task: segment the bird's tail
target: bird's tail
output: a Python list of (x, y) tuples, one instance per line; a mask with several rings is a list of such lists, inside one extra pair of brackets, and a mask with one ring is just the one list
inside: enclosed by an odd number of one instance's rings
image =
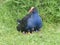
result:
[(17, 23), (20, 24), (21, 20), (19, 19), (17, 19)]

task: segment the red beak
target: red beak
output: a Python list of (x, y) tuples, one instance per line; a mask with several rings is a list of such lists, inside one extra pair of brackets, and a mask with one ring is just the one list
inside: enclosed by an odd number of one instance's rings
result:
[(29, 13), (31, 13), (33, 11), (34, 7), (31, 7), (30, 11), (29, 9)]

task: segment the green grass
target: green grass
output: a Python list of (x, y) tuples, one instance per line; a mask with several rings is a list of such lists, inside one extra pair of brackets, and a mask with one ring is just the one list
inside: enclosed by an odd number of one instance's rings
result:
[[(32, 0), (25, 0), (27, 1), (21, 0), (0, 0), (0, 45), (60, 45), (60, 5), (59, 7), (60, 3), (59, 0), (53, 0), (47, 1), (49, 0), (42, 0), (44, 1), (40, 0), (34, 0), (36, 1)], [(40, 15), (41, 13), (40, 17), (41, 15), (43, 22), (43, 28), (42, 26), (41, 31), (37, 32), (33, 32), (32, 34), (22, 34), (22, 33), (17, 31), (16, 29), (17, 23), (16, 21), (18, 18), (21, 19), (27, 14), (30, 7), (32, 7), (33, 6), (37, 7), (37, 8), (39, 12)]]
[[(18, 31), (14, 28), (9, 28), (3, 25), (0, 27), (0, 45), (60, 45), (60, 25), (55, 26), (57, 25), (54, 26), (53, 24), (44, 23), (44, 25), (42, 29), (40, 29), (42, 30), (38, 32), (34, 32), (31, 34), (23, 34), (20, 32), (16, 32)], [(0, 25), (1, 25), (1, 24), (0, 23)]]

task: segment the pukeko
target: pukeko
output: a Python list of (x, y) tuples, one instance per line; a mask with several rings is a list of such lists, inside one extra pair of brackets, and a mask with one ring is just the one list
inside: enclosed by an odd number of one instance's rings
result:
[(32, 33), (32, 31), (39, 31), (39, 30), (42, 26), (42, 20), (38, 13), (38, 12), (36, 8), (37, 7), (31, 7), (30, 11), (29, 9), (29, 14), (28, 14), (21, 20), (17, 20), (18, 23), (17, 30), (23, 32), (24, 30), (25, 33), (28, 32)]

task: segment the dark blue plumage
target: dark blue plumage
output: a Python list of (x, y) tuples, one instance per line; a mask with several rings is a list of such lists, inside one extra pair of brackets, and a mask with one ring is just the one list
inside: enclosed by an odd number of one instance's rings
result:
[(35, 32), (37, 30), (38, 31), (42, 26), (42, 20), (38, 13), (37, 9), (35, 7), (31, 13), (31, 17), (27, 20), (27, 26), (28, 30), (30, 28), (32, 28), (30, 29), (35, 28)]
[(20, 30), (27, 32), (29, 31), (31, 34), (33, 30), (35, 31), (39, 31), (39, 30), (42, 26), (42, 20), (38, 13), (37, 9), (34, 7), (32, 7), (29, 14), (24, 17), (20, 22), (20, 26), (19, 25), (17, 29), (18, 31), (19, 27), (20, 27)]

